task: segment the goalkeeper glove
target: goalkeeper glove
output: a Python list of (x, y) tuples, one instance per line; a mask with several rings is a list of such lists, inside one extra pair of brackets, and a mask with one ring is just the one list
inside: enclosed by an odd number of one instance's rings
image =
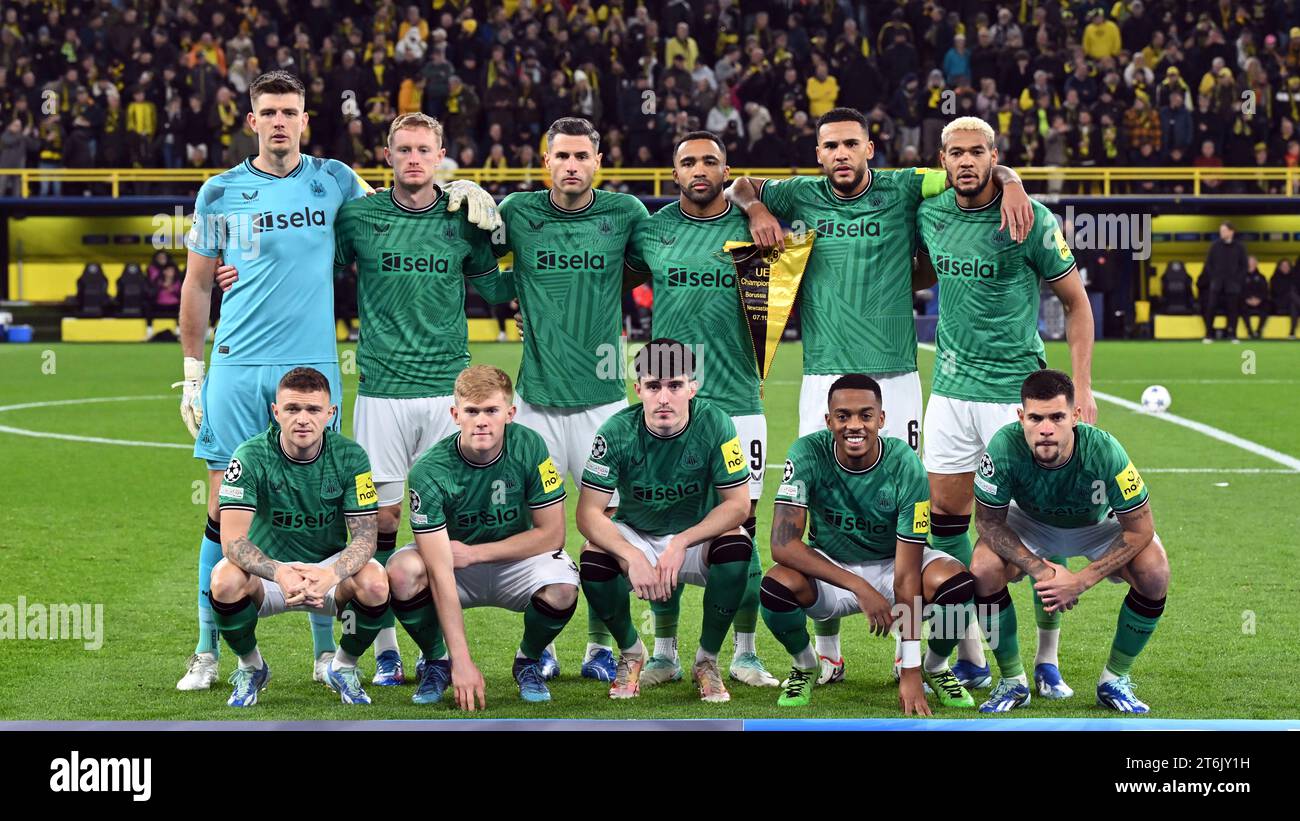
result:
[(197, 439), (202, 422), (203, 416), (201, 401), (201, 389), (204, 377), (204, 361), (200, 359), (184, 357), (184, 380), (172, 384), (171, 388), (182, 387), (182, 394), (180, 408), (181, 417), (192, 436)]
[(463, 201), (467, 204), (467, 220), (484, 231), (493, 231), (500, 227), (502, 223), (494, 198), (476, 183), (468, 180), (456, 180), (444, 186), (448, 196), (447, 212), (456, 212)]

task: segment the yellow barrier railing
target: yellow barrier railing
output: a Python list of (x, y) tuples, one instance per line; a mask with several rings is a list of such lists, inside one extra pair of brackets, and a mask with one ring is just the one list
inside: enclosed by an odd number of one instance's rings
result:
[[(1114, 194), (1119, 184), (1150, 181), (1191, 183), (1191, 196), (1219, 196), (1204, 193), (1203, 183), (1207, 180), (1284, 183), (1284, 193), (1300, 194), (1300, 168), (1195, 168), (1177, 167), (1055, 168), (1034, 167), (1016, 169), (1026, 181), (1100, 184), (1100, 195)], [(43, 182), (94, 183), (110, 185), (112, 197), (120, 196), (122, 184), (152, 183), (201, 182), (227, 169), (0, 169), (0, 175), (19, 176), (20, 197), (33, 196), (33, 187)], [(672, 179), (672, 170), (665, 168), (606, 168), (597, 174), (596, 185), (612, 180), (632, 183), (652, 183), (654, 196), (663, 196), (664, 188)], [(545, 169), (459, 169), (453, 177), (483, 183), (543, 182), (546, 175)], [(752, 169), (732, 169), (732, 176), (784, 178), (794, 174), (821, 174), (820, 169), (756, 168)], [(363, 168), (357, 173), (377, 188), (391, 186), (393, 179), (392, 168)]]

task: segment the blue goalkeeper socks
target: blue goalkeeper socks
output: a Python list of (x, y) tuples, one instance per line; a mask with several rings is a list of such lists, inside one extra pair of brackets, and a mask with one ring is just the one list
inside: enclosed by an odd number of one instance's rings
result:
[(334, 637), (334, 621), (330, 616), (314, 613), (308, 613), (311, 625), (313, 644), (313, 657), (318, 658), (323, 652), (335, 652), (336, 648)]
[(198, 613), (199, 635), (195, 653), (210, 653), (219, 657), (220, 644), (218, 632), (212, 613), (208, 596), (210, 575), (214, 567), (223, 557), (219, 532), (219, 523), (209, 517), (199, 552), (198, 581)]

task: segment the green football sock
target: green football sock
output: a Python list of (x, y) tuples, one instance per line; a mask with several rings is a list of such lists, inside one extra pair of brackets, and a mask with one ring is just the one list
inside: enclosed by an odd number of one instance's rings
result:
[(219, 632), (237, 656), (250, 654), (257, 646), (255, 631), (258, 620), (258, 609), (253, 603), (251, 597), (246, 596), (234, 603), (224, 603), (215, 601), (208, 593), (215, 624)]
[(651, 601), (649, 605), (653, 616), (655, 643), (654, 653), (658, 655), (671, 655), (675, 650), (675, 641), (677, 637), (681, 598), (685, 585), (679, 584), (669, 599), (665, 601)]
[(960, 561), (964, 567), (969, 568), (973, 552), (973, 545), (970, 540), (968, 532), (964, 531), (948, 535), (937, 535), (932, 532), (928, 538), (932, 549), (940, 551)]
[(755, 633), (757, 627), (759, 604), (759, 591), (763, 573), (757, 549), (755, 548), (750, 561), (744, 594), (733, 621), (733, 628), (736, 633)]
[[(375, 560), (379, 562), (381, 566), (385, 566), (395, 551), (396, 533), (378, 533), (378, 540), (379, 546), (374, 555)], [(382, 629), (393, 628), (396, 622), (395, 615), (390, 606), (382, 618)]]
[(1002, 678), (1010, 678), (1025, 675), (1018, 644), (1017, 623), (1014, 604), (1006, 587), (989, 596), (975, 596), (980, 625), (989, 639), (989, 643), (994, 653)]
[(570, 607), (560, 610), (552, 607), (538, 596), (534, 596), (524, 610), (524, 633), (519, 648), (525, 657), (532, 660), (538, 660), (545, 649), (560, 633), (572, 617), (576, 609), (576, 600)]
[(629, 596), (631, 585), (622, 574), (614, 557), (595, 551), (584, 551), (580, 563), (580, 576), (583, 593), (587, 600), (589, 609), (589, 625), (592, 618), (598, 619), (607, 629), (607, 634), (616, 642), (619, 650), (629, 650), (638, 643), (639, 638), (631, 619)]
[(836, 636), (840, 633), (841, 623), (841, 618), (833, 618), (823, 621), (813, 621), (813, 634), (817, 636), (829, 637)]
[[(1031, 588), (1033, 592), (1036, 624), (1040, 630), (1059, 630), (1063, 614), (1059, 611), (1054, 613), (1047, 613), (1044, 605), (1036, 589)], [(1061, 566), (1066, 566), (1068, 561), (1067, 557), (1053, 556), (1047, 560)]]
[[(703, 599), (703, 614), (700, 647), (707, 652), (716, 655), (719, 651), (735, 617), (739, 606), (744, 597), (749, 571), (749, 559), (714, 562), (710, 567)], [(752, 554), (752, 546), (745, 537), (733, 537), (742, 540)], [(713, 544), (719, 545), (720, 539)]]
[(811, 638), (807, 628), (807, 618), (805, 609), (797, 605), (794, 594), (783, 585), (770, 578), (764, 580), (760, 595), (760, 612), (765, 625), (791, 656), (796, 658), (803, 655), (811, 659), (810, 669), (816, 666), (816, 656), (811, 647)]
[(608, 647), (614, 646), (614, 639), (607, 627), (590, 605), (587, 610), (587, 621), (588, 643)]
[(1130, 588), (1119, 614), (1115, 636), (1106, 666), (1111, 672), (1119, 676), (1128, 675), (1136, 658), (1146, 645), (1163, 612), (1166, 599), (1153, 600), (1142, 596)]
[(396, 618), (416, 643), (425, 659), (430, 660), (441, 659), (447, 654), (446, 647), (437, 614), (430, 591), (426, 588), (409, 600), (394, 600), (391, 608)]
[(345, 628), (339, 642), (340, 649), (354, 658), (359, 658), (373, 643), (381, 628), (384, 616), (390, 609), (388, 601), (376, 606), (363, 605), (354, 597), (344, 605), (340, 618), (344, 623)]

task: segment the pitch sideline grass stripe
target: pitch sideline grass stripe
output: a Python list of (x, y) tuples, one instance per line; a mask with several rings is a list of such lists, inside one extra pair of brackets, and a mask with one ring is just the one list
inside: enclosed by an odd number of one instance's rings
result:
[[(38, 431), (4, 425), (0, 425), (0, 433), (83, 443), (110, 444), (126, 446), (166, 448), (192, 450), (192, 445), (106, 438)], [(138, 396), (100, 397), (80, 399), (56, 400), (24, 403), (0, 407), (0, 412), (60, 406), (174, 398), (169, 395), (146, 395)]]
[[(1147, 417), (1179, 425), (1225, 443), (1230, 444), (1246, 451), (1265, 458), (1296, 471), (1300, 471), (1300, 459), (1288, 455), (1206, 424), (1172, 414), (1167, 412), (1155, 414), (1144, 413), (1140, 404), (1109, 394), (1094, 390), (1093, 394), (1095, 398), (1140, 413)], [(918, 347), (931, 352), (935, 352), (935, 345), (928, 343), (918, 343)]]

